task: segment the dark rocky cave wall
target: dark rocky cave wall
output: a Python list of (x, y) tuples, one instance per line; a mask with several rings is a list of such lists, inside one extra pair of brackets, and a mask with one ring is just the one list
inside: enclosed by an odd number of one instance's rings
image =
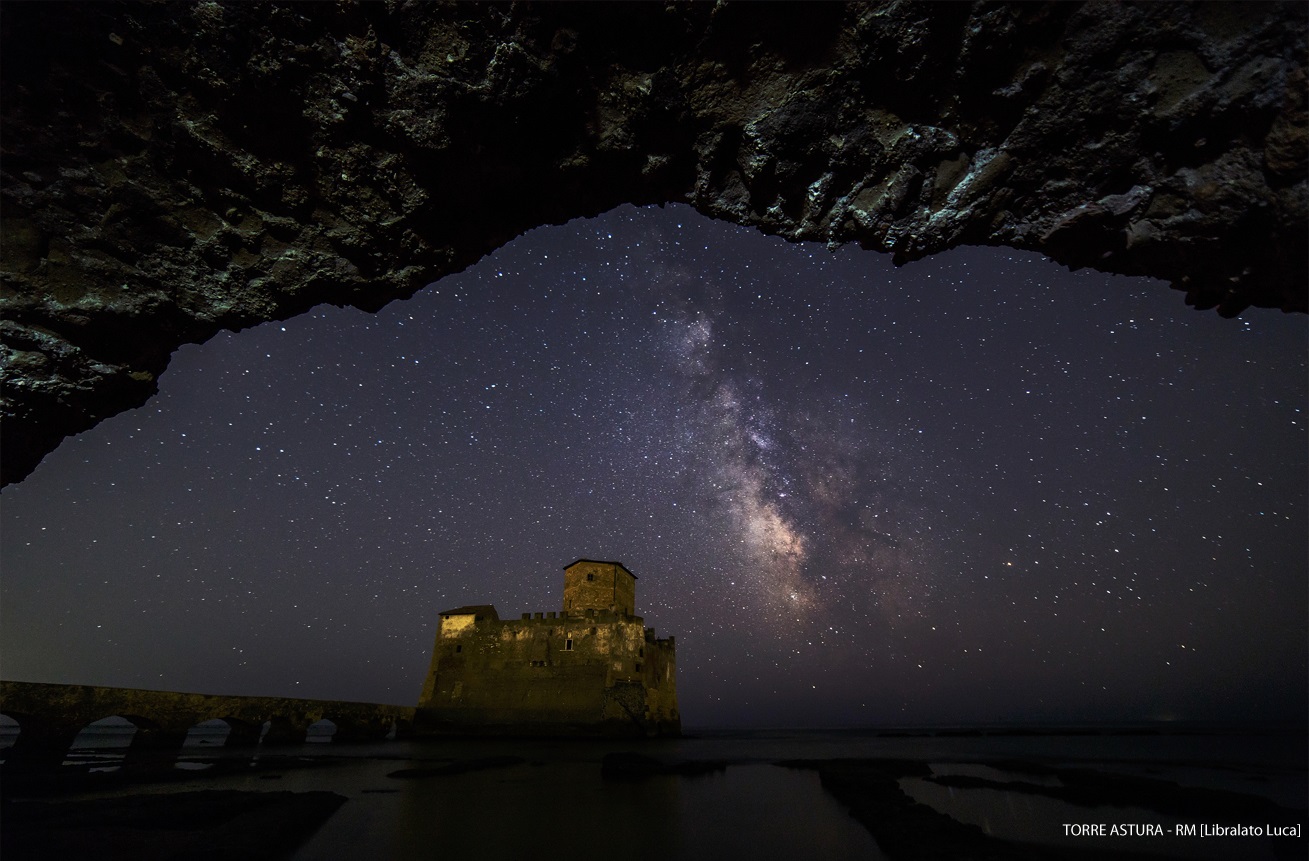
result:
[(462, 268), (534, 226), (600, 213), (622, 203), (687, 202), (706, 214), (797, 240), (860, 244), (907, 261), (965, 243), (1037, 250), (1065, 264), (1164, 279), (1196, 307), (1232, 316), (1251, 306), (1306, 311), (1306, 7), (1303, 3), (442, 4), (155, 3), (4, 4), (2, 66), (3, 483), (20, 480), (64, 437), (148, 400), (175, 347), (328, 303), (374, 309)]

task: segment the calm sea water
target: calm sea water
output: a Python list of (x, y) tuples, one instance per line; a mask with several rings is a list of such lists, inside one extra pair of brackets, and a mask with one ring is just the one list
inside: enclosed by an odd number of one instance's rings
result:
[[(993, 765), (1010, 759), (1076, 766), (1264, 796), (1293, 810), (1306, 808), (1306, 739), (1301, 736), (1088, 736), (890, 737), (838, 732), (703, 733), (693, 738), (651, 742), (482, 741), (392, 742), (360, 746), (316, 743), (276, 750), (275, 755), (310, 758), (317, 766), (207, 775), (207, 760), (239, 756), (220, 748), (221, 728), (192, 734), (177, 767), (197, 771), (194, 780), (105, 791), (115, 795), (211, 789), (333, 791), (349, 799), (293, 857), (298, 861), (344, 861), (362, 858), (427, 859), (469, 852), (484, 858), (569, 857), (580, 859), (607, 857), (617, 850), (630, 859), (774, 858), (883, 859), (875, 840), (820, 784), (817, 772), (779, 767), (773, 762), (790, 759), (899, 758), (929, 762), (936, 773), (960, 773), (1002, 780), (1034, 780)], [(1142, 809), (1077, 806), (1049, 798), (990, 789), (954, 789), (907, 777), (900, 786), (916, 799), (999, 837), (1035, 843), (1149, 852), (1180, 858), (1275, 858), (1270, 840), (1147, 838), (1094, 841), (1065, 837), (1063, 823), (1156, 823), (1168, 828), (1185, 820)], [(599, 769), (605, 753), (630, 749), (665, 760), (727, 761), (727, 770), (696, 777), (659, 776), (637, 781), (606, 781)], [(397, 770), (493, 756), (522, 757), (523, 763), (453, 775), (404, 780), (387, 776)], [(114, 768), (111, 737), (127, 738), (123, 728), (99, 728), (69, 760)], [(272, 754), (245, 752), (244, 759)]]

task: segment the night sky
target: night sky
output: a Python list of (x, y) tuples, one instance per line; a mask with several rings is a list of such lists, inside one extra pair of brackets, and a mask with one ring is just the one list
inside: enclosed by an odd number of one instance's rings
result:
[(675, 207), (632, 209), (532, 231), (479, 263), (373, 315), (335, 307), (180, 349), (152, 402), (66, 442), (28, 479), (3, 491), (2, 672), (7, 679), (415, 703), (441, 609), (492, 602), (503, 617), (561, 608), (563, 566), (580, 557), (623, 561), (637, 576), (637, 609), (661, 636), (677, 636), (681, 709), (686, 726), (764, 727), (1235, 719), (1303, 721), (1306, 709), (1309, 555), (1306, 318), (1253, 308), (1236, 321), (1193, 311), (1161, 283), (1063, 268), (1035, 254), (967, 247), (895, 270), (886, 255), (786, 242)]

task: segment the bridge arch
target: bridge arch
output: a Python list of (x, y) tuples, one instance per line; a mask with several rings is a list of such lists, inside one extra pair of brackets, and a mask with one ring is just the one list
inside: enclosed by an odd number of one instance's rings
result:
[(8, 711), (0, 711), (0, 764), (6, 759), (17, 743), (19, 737), (23, 731), (24, 725), (31, 726), (36, 720), (30, 715), (15, 714)]
[(336, 721), (326, 718), (320, 718), (309, 725), (306, 729), (304, 739), (306, 743), (330, 743), (334, 741), (339, 728)]
[(155, 722), (139, 716), (109, 714), (84, 723), (65, 752), (63, 765), (89, 768), (91, 770), (103, 770), (116, 769), (122, 765), (143, 732), (158, 732), (160, 728)]
[(59, 717), (14, 709), (5, 708), (1, 713), (13, 721), (16, 727), (11, 746), (4, 751), (4, 764), (7, 769), (42, 770), (62, 765), (83, 725)]

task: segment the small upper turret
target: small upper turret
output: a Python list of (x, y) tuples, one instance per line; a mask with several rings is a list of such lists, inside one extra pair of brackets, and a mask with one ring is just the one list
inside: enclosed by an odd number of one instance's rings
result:
[(588, 610), (612, 612), (626, 617), (635, 616), (635, 577), (622, 563), (616, 562), (579, 559), (564, 568), (565, 578), (563, 611), (569, 615), (579, 615)]

